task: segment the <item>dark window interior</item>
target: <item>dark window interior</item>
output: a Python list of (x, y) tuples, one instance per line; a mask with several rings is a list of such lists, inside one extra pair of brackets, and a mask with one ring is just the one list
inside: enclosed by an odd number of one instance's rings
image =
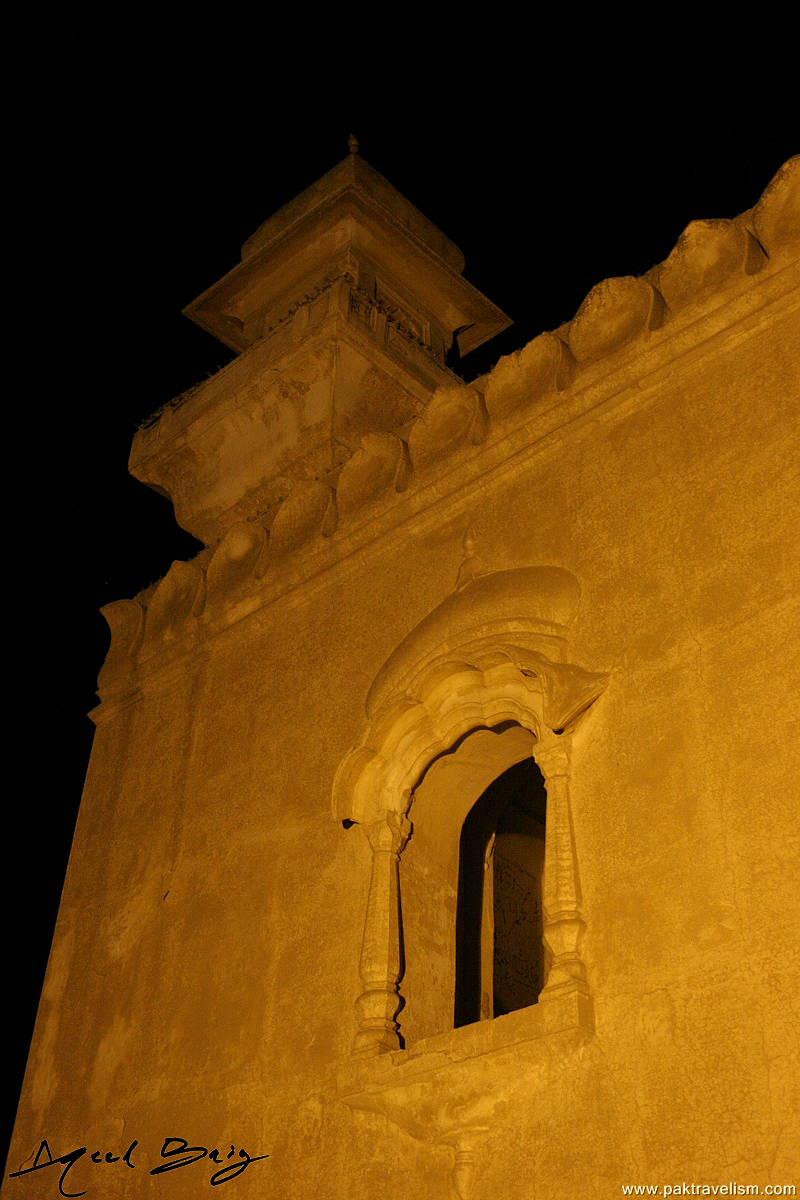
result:
[(536, 1003), (543, 984), (544, 964), (541, 887), (545, 829), (546, 795), (543, 778), (532, 757), (509, 768), (486, 789), (467, 815), (461, 832), (456, 927), (456, 978), (454, 1020), (455, 1028), (491, 1016), (499, 1016)]

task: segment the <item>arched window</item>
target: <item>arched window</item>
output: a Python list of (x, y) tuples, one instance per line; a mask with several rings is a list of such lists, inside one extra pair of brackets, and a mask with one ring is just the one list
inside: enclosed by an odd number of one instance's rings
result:
[(542, 879), (545, 853), (546, 795), (544, 780), (533, 757), (534, 735), (511, 721), (493, 729), (474, 729), (432, 764), (414, 790), (409, 812), (413, 828), (399, 866), (404, 953), (403, 1008), (398, 1018), (405, 1045), (412, 1046), (433, 1035), (536, 1004), (543, 985)]
[(542, 920), (542, 876), (545, 848), (546, 792), (542, 774), (531, 757), (505, 770), (482, 794), (465, 818), (460, 835), (456, 918), (454, 1027), (503, 1015), (536, 1003), (544, 982), (544, 950)]
[[(361, 991), (357, 999), (353, 1055), (373, 1056), (418, 1044), (457, 1025), (473, 1025), (463, 1036), (470, 1045), (486, 1026), (479, 1018), (527, 1011), (536, 1019), (547, 1005), (553, 1019), (527, 1021), (531, 1028), (564, 1021), (586, 1022), (590, 1007), (581, 943), (585, 929), (570, 800), (570, 766), (574, 731), (608, 684), (608, 677), (566, 661), (566, 638), (581, 592), (576, 578), (560, 567), (540, 566), (473, 575), (420, 622), (393, 651), (373, 681), (365, 701), (368, 725), (339, 765), (333, 783), (333, 810), (341, 822), (361, 825), (371, 853), (359, 964)], [(479, 888), (468, 884), (475, 876), (478, 862), (484, 877)], [(523, 1016), (503, 1025), (513, 1033)], [(546, 780), (546, 803), (539, 769)]]

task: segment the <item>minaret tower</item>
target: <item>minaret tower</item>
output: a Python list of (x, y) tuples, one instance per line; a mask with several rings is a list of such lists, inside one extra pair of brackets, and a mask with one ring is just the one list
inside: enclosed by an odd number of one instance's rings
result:
[(186, 307), (186, 315), (239, 354), (230, 365), (168, 405), (136, 434), (129, 465), (135, 477), (172, 497), (178, 522), (208, 545), (216, 542), (236, 522), (255, 520), (270, 525), (282, 501), (300, 483), (335, 485), (340, 469), (366, 434), (404, 434), (438, 387), (460, 383), (446, 365), (455, 343), (463, 356), (509, 325), (508, 317), (464, 279), (462, 251), (361, 157), (357, 140), (351, 134), (348, 157), (260, 226), (244, 245), (240, 263)]

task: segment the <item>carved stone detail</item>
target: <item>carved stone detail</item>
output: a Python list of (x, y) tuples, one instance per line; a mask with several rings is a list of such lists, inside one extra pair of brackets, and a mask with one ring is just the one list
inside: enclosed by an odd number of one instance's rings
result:
[(262, 327), (259, 335), (266, 338), (281, 326), (292, 322), (297, 315), (305, 310), (335, 285), (338, 281), (343, 280), (351, 284), (355, 283), (353, 273), (347, 271), (343, 271), (327, 276), (290, 305), (280, 316), (262, 319)]
[(205, 596), (205, 577), (199, 567), (191, 563), (176, 561), (158, 585), (147, 607), (143, 652), (153, 651), (155, 643), (162, 643), (185, 635), (202, 610)]
[(444, 362), (444, 355), (433, 346), (425, 336), (424, 322), (408, 312), (395, 301), (379, 293), (373, 294), (354, 283), (350, 286), (350, 312), (366, 324), (370, 329), (376, 330), (378, 318), (382, 318), (388, 340), (394, 335), (414, 345), (441, 364)]
[(654, 287), (644, 279), (635, 277), (620, 277), (603, 280), (590, 291), (569, 327), (569, 345), (578, 362), (588, 362), (619, 349), (641, 333), (658, 327), (663, 317), (663, 301)]
[(573, 726), (604, 690), (609, 677), (567, 664), (553, 663), (541, 653), (498, 640), (491, 648), (465, 649), (463, 657), (435, 661), (415, 683), (413, 695), (410, 691), (381, 707), (361, 742), (347, 754), (336, 772), (333, 790), (334, 811), (339, 819), (370, 823), (387, 810), (404, 813), (411, 790), (425, 767), (473, 728), (497, 726), (507, 721), (516, 722), (540, 737), (543, 730)]
[(416, 691), (416, 683), (435, 661), (446, 658), (456, 659), (463, 655), (469, 659), (477, 641), (490, 633), (495, 644), (508, 643), (541, 649), (551, 663), (562, 658), (567, 630), (576, 613), (580, 598), (580, 585), (574, 575), (558, 566), (530, 566), (484, 573), (480, 566), (471, 577), (416, 625), (384, 663), (369, 690), (366, 700), (367, 715), (371, 720), (397, 696)]
[(520, 1101), (529, 1101), (532, 1088), (540, 1088), (548, 1076), (546, 1065), (555, 1047), (560, 1055), (578, 1051), (592, 1033), (591, 1002), (577, 987), (548, 996), (547, 1001), (505, 1016), (501, 1022), (481, 1021), (417, 1044), (409, 1056), (401, 1052), (369, 1058), (351, 1058), (337, 1071), (337, 1093), (350, 1108), (379, 1114), (425, 1145), (449, 1147), (452, 1153), (451, 1180), (455, 1195), (464, 1200), (473, 1195), (480, 1151), (486, 1137)]
[(448, 452), (453, 446), (466, 443), (476, 445), (484, 441), (488, 431), (488, 416), (482, 395), (473, 388), (462, 386), (438, 388), (424, 412), (411, 429), (409, 443), (414, 466), (431, 461)]
[(457, 574), (455, 591), (459, 591), (482, 576), (488, 573), (483, 561), (476, 551), (476, 540), (474, 531), (471, 527), (466, 530), (462, 540), (463, 556)]
[[(643, 277), (607, 279), (591, 290), (574, 318), (555, 334), (543, 333), (517, 354), (502, 358), (481, 384), (485, 394), (456, 383), (436, 391), (423, 415), (413, 424), (407, 438), (417, 464), (425, 466), (468, 441), (476, 444), (489, 434), (489, 417), (502, 419), (521, 411), (542, 397), (581, 383), (582, 368), (666, 322), (697, 300), (713, 308), (713, 298), (733, 277), (770, 275), (772, 263), (779, 269), (800, 247), (800, 155), (783, 164), (753, 209), (732, 220), (692, 221), (666, 261)], [(224, 367), (212, 380), (196, 385), (169, 402), (143, 424), (134, 455), (136, 476), (171, 493), (179, 522), (187, 525), (192, 504), (187, 489), (196, 472), (196, 452), (184, 436), (190, 417), (181, 410), (204, 406), (229, 384), (239, 388), (241, 359)], [(298, 551), (319, 533), (330, 536), (337, 527), (337, 495), (327, 483), (303, 481), (280, 506), (270, 532), (275, 556)], [(340, 471), (343, 511), (350, 512), (383, 491), (387, 497), (405, 490), (411, 477), (409, 450), (398, 436), (395, 448), (362, 445)], [(153, 646), (160, 638), (184, 641), (202, 606), (202, 577), (190, 604), (184, 609), (177, 595), (184, 587), (164, 578), (148, 606), (144, 639), (136, 639), (128, 655), (117, 655), (113, 642), (104, 682), (153, 654)], [(282, 312), (278, 324), (309, 308), (334, 285), (378, 313), (378, 300), (357, 285), (351, 269), (338, 269), (305, 292), (294, 308)], [(269, 558), (265, 552), (260, 554), (251, 576), (256, 583), (263, 575)], [(183, 563), (185, 584), (194, 589), (196, 564)], [(255, 512), (266, 514), (274, 510), (274, 498)], [(221, 596), (222, 572), (210, 591)], [(259, 603), (258, 589), (254, 586), (250, 610)], [(232, 605), (227, 610), (235, 615), (249, 608)], [(409, 331), (419, 343), (419, 323)], [(151, 454), (160, 459), (157, 472), (150, 462)], [(686, 334), (685, 324), (677, 330), (679, 341)], [(567, 407), (578, 399), (570, 390)], [(402, 335), (403, 318), (393, 326)]]
[(383, 433), (368, 433), (362, 437), (360, 447), (344, 466), (337, 483), (337, 508), (342, 516), (351, 513), (382, 493), (393, 491), (402, 492), (407, 486), (412, 472), (407, 444), (394, 435)]
[(476, 1170), (478, 1152), (489, 1132), (489, 1126), (476, 1126), (457, 1130), (441, 1140), (445, 1143), (453, 1147), (454, 1158), (451, 1176), (454, 1189), (460, 1200), (469, 1200), (472, 1195)]
[(132, 666), (141, 641), (144, 625), (144, 609), (137, 600), (121, 600), (106, 605), (100, 610), (109, 627), (111, 635), (111, 644), (98, 678), (98, 688), (104, 692), (119, 676), (123, 676)]
[(205, 615), (213, 616), (215, 612), (229, 603), (236, 593), (258, 570), (266, 556), (267, 538), (266, 531), (259, 524), (240, 522), (230, 528), (214, 551), (206, 573), (207, 598)]
[(550, 967), (542, 995), (585, 983), (585, 967), (579, 953), (580, 944), (586, 925), (581, 910), (581, 898), (569, 793), (569, 777), (571, 738), (569, 734), (557, 735), (550, 731), (544, 731), (533, 748), (533, 756), (544, 776), (547, 793), (546, 835), (543, 890), (544, 941), (552, 956)]
[(327, 537), (334, 531), (336, 524), (335, 493), (329, 485), (314, 479), (297, 483), (277, 512), (271, 528), (270, 549), (271, 556), (287, 552), (306, 542), (317, 533)]
[[(463, 644), (458, 657), (428, 652), (425, 630), (429, 617), (409, 637), (423, 649), (426, 665), (409, 676), (406, 670), (389, 672), (385, 679), (395, 684), (371, 710), (372, 720), (361, 742), (343, 759), (334, 779), (333, 806), (338, 819), (361, 824), (373, 850), (360, 968), (363, 990), (357, 1002), (359, 1022), (353, 1053), (378, 1054), (399, 1048), (400, 981), (403, 973), (399, 856), (410, 831), (407, 812), (414, 787), (429, 765), (472, 729), (497, 726), (511, 719), (531, 731), (537, 739), (534, 754), (545, 777), (548, 794), (544, 882), (544, 938), (553, 958), (542, 999), (571, 990), (585, 992), (585, 970), (578, 951), (583, 927), (568, 787), (570, 731), (603, 691), (609, 678), (571, 664), (553, 662), (540, 651), (501, 639), (499, 629), (487, 641), (484, 630)], [(515, 572), (499, 573), (500, 585), (515, 594)], [(512, 622), (516, 637), (523, 633), (518, 608)], [(410, 645), (409, 662), (417, 655)]]
[(800, 155), (796, 155), (785, 163), (774, 176), (753, 211), (753, 224), (756, 235), (772, 260), (792, 257), (800, 246)]
[(411, 824), (406, 816), (393, 812), (386, 812), (380, 819), (362, 828), (372, 850), (372, 862), (360, 962), (360, 974), (363, 990), (357, 1001), (358, 1027), (353, 1047), (353, 1054), (366, 1055), (384, 1053), (401, 1047), (396, 1018), (402, 1002), (398, 991), (403, 968), (399, 876), (399, 857), (411, 831)]
[(764, 265), (765, 257), (759, 245), (740, 220), (693, 221), (687, 227), (670, 255), (657, 271), (658, 286), (671, 310), (676, 310), (702, 297), (708, 289), (722, 286), (733, 277), (756, 273)]
[(537, 337), (521, 350), (501, 359), (487, 378), (485, 395), (488, 412), (493, 419), (503, 419), (524, 408), (529, 408), (540, 396), (563, 390), (568, 384), (574, 362), (567, 346), (560, 338), (551, 333), (545, 333)]

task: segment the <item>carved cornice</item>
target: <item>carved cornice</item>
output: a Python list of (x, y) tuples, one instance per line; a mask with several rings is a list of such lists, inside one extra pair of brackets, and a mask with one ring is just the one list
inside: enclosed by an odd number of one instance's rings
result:
[(417, 333), (409, 316), (399, 304), (392, 303), (380, 295), (374, 295), (356, 284), (350, 276), (353, 285), (350, 291), (350, 308), (369, 318), (373, 313), (382, 315), (397, 334), (431, 356), (443, 366), (445, 357), (443, 349), (437, 349)]
[(343, 280), (355, 286), (355, 278), (350, 271), (345, 270), (325, 278), (289, 306), (286, 311), (279, 316), (273, 319), (264, 327), (262, 336), (267, 336), (280, 326), (292, 320), (298, 312), (307, 307), (332, 287), (338, 280)]
[[(509, 445), (530, 446), (531, 421), (546, 422), (546, 437), (600, 402), (604, 391), (612, 396), (633, 384), (637, 363), (646, 374), (668, 369), (678, 356), (686, 355), (731, 322), (711, 315), (729, 302), (735, 322), (742, 319), (741, 297), (797, 262), (800, 255), (800, 155), (781, 168), (754, 208), (733, 220), (690, 223), (667, 260), (639, 279), (608, 279), (591, 290), (572, 322), (553, 333), (542, 334), (517, 353), (500, 360), (494, 370), (473, 385), (440, 387), (405, 436), (368, 433), (336, 478), (297, 482), (276, 512), (269, 531), (257, 521), (242, 524), (261, 548), (233, 571), (223, 565), (233, 551), (227, 537), (188, 568), (215, 574), (216, 613), (203, 621), (204, 583), (199, 579), (189, 607), (181, 600), (189, 580), (185, 571), (182, 590), (174, 578), (166, 591), (117, 604), (139, 605), (142, 620), (111, 619), (112, 646), (101, 676), (101, 694), (118, 691), (145, 651), (166, 638), (152, 631), (169, 627), (168, 641), (191, 645), (196, 636), (206, 636), (256, 610), (342, 556), (323, 552), (324, 544), (352, 547), (375, 538), (376, 515), (385, 513), (390, 528), (394, 508), (402, 521), (432, 488), (441, 501), (441, 481), (479, 447), (484, 472), (508, 460)], [(227, 601), (222, 601), (223, 579), (231, 583)]]

